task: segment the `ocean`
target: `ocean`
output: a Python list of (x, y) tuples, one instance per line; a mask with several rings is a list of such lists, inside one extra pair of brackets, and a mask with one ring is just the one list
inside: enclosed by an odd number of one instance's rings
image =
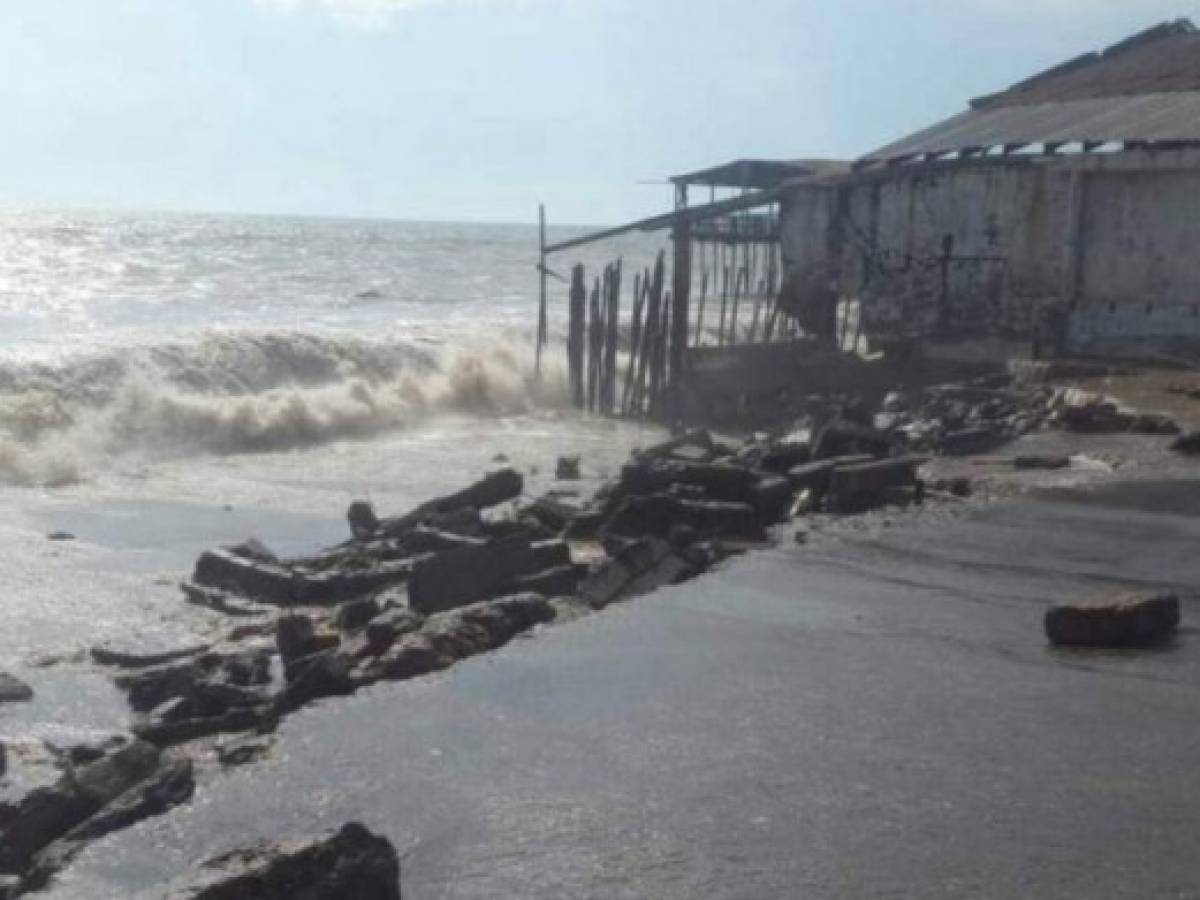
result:
[[(537, 293), (535, 226), (196, 215), (29, 212), (0, 215), (0, 592), (5, 597), (5, 626), (0, 632), (0, 666), (32, 683), (38, 698), (0, 717), (0, 740), (85, 740), (123, 725), (129, 714), (103, 675), (71, 664), (91, 644), (164, 645), (192, 639), (211, 622), (182, 603), (178, 586), (203, 548), (256, 536), (280, 552), (298, 552), (345, 539), (348, 502), (365, 497), (387, 514), (462, 485), (502, 463), (525, 471), (530, 493), (548, 485), (559, 454), (581, 455), (591, 480), (615, 471), (631, 449), (660, 437), (654, 426), (586, 417), (566, 407), (564, 375), (565, 284), (551, 280), (550, 339), (542, 378), (533, 378)], [(552, 267), (583, 261), (590, 277), (619, 255), (630, 272), (651, 262), (661, 243), (654, 236), (634, 235), (552, 261)], [(579, 234), (580, 229), (554, 229), (551, 240)], [(58, 531), (74, 539), (49, 540)]]

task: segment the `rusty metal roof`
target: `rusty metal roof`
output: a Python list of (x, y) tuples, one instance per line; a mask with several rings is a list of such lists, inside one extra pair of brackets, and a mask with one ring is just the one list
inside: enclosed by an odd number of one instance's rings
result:
[(966, 112), (879, 149), (865, 156), (863, 162), (901, 159), (926, 154), (942, 154), (969, 149), (980, 150), (1002, 145), (1083, 142), (1200, 142), (1200, 93), (1195, 91), (1107, 97), (1026, 105), (990, 107)]

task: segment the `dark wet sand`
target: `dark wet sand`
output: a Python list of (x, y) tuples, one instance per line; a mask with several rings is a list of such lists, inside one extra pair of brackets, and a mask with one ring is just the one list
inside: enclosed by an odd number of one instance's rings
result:
[(1200, 808), (1196, 745), (1200, 714), (1200, 603), (1185, 600), (1185, 628), (1174, 647), (1152, 653), (1053, 652), (1044, 642), (1040, 617), (1049, 602), (1116, 586), (1200, 585), (1200, 481), (1183, 485), (1101, 488), (1086, 498), (1028, 499), (879, 528), (874, 537), (788, 546), (745, 559), (696, 582), (537, 635), (432, 678), (377, 686), (349, 700), (332, 700), (286, 720), (273, 759), (203, 781), (193, 804), (94, 845), (48, 896), (101, 900), (149, 887), (211, 851), (359, 817), (390, 836), (403, 853), (407, 900), (475, 898), (1089, 898), (1200, 897), (1195, 851)]

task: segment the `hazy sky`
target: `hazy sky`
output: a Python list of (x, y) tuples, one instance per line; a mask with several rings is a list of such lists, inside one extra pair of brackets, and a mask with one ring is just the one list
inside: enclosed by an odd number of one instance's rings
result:
[(407, 218), (531, 220), (542, 198), (557, 222), (611, 222), (667, 208), (668, 188), (642, 182), (737, 157), (855, 156), (962, 108), (969, 97), (996, 90), (1038, 69), (1168, 18), (1200, 14), (1200, 4), (1151, 0), (0, 0), (0, 112), (6, 125), (0, 147), (0, 207), (59, 206), (331, 214)]

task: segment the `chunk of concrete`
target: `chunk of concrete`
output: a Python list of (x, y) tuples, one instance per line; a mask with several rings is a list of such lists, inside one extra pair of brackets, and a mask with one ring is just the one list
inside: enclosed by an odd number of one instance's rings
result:
[(1044, 624), (1046, 635), (1053, 644), (1067, 646), (1120, 647), (1150, 644), (1165, 639), (1175, 632), (1181, 620), (1180, 600), (1174, 593), (1148, 596), (1135, 595), (1054, 607), (1046, 613)]

